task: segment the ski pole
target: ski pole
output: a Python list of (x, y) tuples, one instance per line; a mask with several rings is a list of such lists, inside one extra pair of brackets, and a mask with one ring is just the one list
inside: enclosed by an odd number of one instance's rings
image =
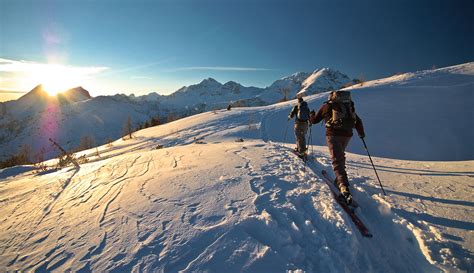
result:
[(386, 192), (385, 192), (380, 180), (380, 179), (377, 172), (371, 157), (369, 151), (365, 142), (364, 138), (361, 137), (361, 139), (364, 145), (365, 149), (367, 152), (369, 158), (374, 170), (379, 183), (381, 188), (384, 195), (386, 195)]
[(312, 126), (308, 126), (310, 127), (308, 140), (308, 144), (306, 150), (309, 151), (309, 147), (313, 148), (312, 147)]

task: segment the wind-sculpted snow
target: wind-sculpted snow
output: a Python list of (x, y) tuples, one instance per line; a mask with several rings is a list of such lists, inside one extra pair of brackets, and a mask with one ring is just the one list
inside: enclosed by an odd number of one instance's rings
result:
[[(400, 234), (399, 227), (393, 226), (390, 216), (384, 223), (399, 233), (386, 237), (391, 231), (383, 230), (377, 239), (369, 242), (358, 234), (345, 214), (333, 201), (329, 191), (313, 171), (328, 165), (316, 164), (306, 167), (283, 146), (261, 142), (227, 143), (216, 144), (194, 144), (165, 149), (136, 152), (84, 165), (78, 170), (69, 169), (43, 175), (27, 175), (17, 180), (11, 180), (2, 184), (2, 210), (7, 213), (6, 221), (2, 221), (2, 265), (12, 270), (30, 270), (43, 271), (71, 269), (87, 271), (124, 271), (137, 270), (166, 272), (220, 270), (255, 272), (271, 270), (280, 271), (302, 269), (309, 271), (339, 272), (353, 270), (352, 272), (414, 270), (431, 267), (418, 250), (415, 238), (407, 230)], [(391, 240), (404, 244), (403, 251), (394, 252), (391, 245), (381, 243)], [(17, 191), (26, 187), (25, 182), (34, 180), (34, 185), (26, 186), (34, 190)], [(374, 211), (367, 205), (365, 213), (369, 215)], [(391, 260), (381, 259), (390, 252)], [(400, 262), (409, 258), (413, 262), (406, 264)], [(382, 253), (375, 260), (374, 253)]]

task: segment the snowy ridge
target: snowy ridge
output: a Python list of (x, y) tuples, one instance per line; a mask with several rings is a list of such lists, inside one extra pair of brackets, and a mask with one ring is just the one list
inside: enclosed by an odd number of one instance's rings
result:
[[(361, 85), (365, 87), (373, 87), (383, 85), (387, 85), (392, 86), (396, 85), (401, 86), (405, 85), (416, 86), (441, 87), (446, 86), (452, 86), (469, 84), (473, 82), (474, 66), (474, 61), (469, 63), (442, 68), (400, 74), (385, 78), (366, 82)], [(361, 86), (355, 85), (348, 89), (356, 88)]]
[[(310, 74), (300, 72), (277, 81), (268, 88), (246, 87), (232, 81), (222, 84), (210, 77), (197, 84), (182, 88), (168, 96), (162, 96), (155, 93), (137, 97), (133, 95), (128, 96), (121, 94), (110, 96), (100, 96), (92, 99), (87, 91), (80, 87), (72, 89), (55, 97), (50, 97), (40, 85), (18, 100), (0, 103), (0, 144), (2, 148), (0, 160), (4, 159), (16, 153), (23, 144), (31, 146), (33, 154), (46, 149), (45, 159), (57, 156), (57, 151), (51, 149), (47, 139), (51, 137), (63, 145), (67, 149), (72, 149), (78, 146), (82, 137), (90, 137), (97, 144), (103, 144), (110, 139), (115, 139), (122, 136), (124, 125), (129, 115), (132, 120), (133, 126), (137, 127), (154, 117), (165, 121), (170, 117), (176, 118), (212, 110), (225, 108), (230, 104), (234, 106), (259, 106), (272, 104), (282, 100), (285, 94), (281, 91), (289, 86), (290, 92), (286, 95), (287, 99), (294, 98), (301, 88), (301, 84)], [(315, 83), (311, 86), (325, 85), (320, 88), (315, 88), (321, 92), (329, 89), (328, 85), (333, 89), (340, 89), (343, 85), (329, 74), (319, 76), (321, 83)], [(55, 112), (52, 118), (50, 112)]]

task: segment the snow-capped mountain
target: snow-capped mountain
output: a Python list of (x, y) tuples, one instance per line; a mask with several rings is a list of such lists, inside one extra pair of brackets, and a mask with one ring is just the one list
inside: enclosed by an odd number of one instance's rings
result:
[(270, 86), (266, 89), (271, 92), (275, 92), (279, 93), (284, 92), (285, 89), (289, 91), (288, 98), (294, 98), (297, 92), (301, 91), (302, 84), (311, 74), (303, 72), (299, 72), (292, 75), (283, 78), (276, 81)]
[(161, 105), (166, 108), (179, 110), (184, 108), (189, 109), (197, 108), (205, 110), (209, 110), (217, 108), (222, 108), (234, 103), (235, 101), (243, 99), (253, 98), (259, 95), (264, 89), (253, 87), (245, 87), (235, 82), (231, 81), (223, 84), (209, 77), (198, 84), (182, 88), (170, 95), (162, 97), (160, 101)]
[(62, 93), (57, 94), (58, 99), (63, 103), (74, 103), (90, 99), (92, 98), (88, 91), (81, 87), (75, 87), (77, 88), (70, 89)]
[(348, 76), (338, 71), (327, 68), (322, 68), (324, 69), (315, 70), (312, 74), (307, 77), (301, 85), (301, 88), (299, 92), (304, 92), (306, 96), (327, 91), (336, 90), (345, 85), (351, 85), (352, 81)]
[(26, 116), (35, 114), (42, 111), (52, 105), (61, 105), (63, 106), (87, 100), (92, 98), (87, 90), (81, 87), (78, 87), (67, 90), (54, 96), (49, 95), (42, 85), (38, 85), (29, 92), (18, 99), (14, 101), (8, 101), (2, 104), (4, 109), (3, 113), (0, 113), (0, 118), (4, 118), (8, 112), (9, 115), (14, 118), (20, 118)]
[[(123, 135), (124, 122), (130, 117), (135, 128), (139, 126), (152, 118), (160, 118), (164, 123), (169, 117), (173, 119), (211, 110), (224, 108), (229, 105), (236, 106), (259, 106), (272, 104), (281, 100), (294, 98), (303, 86), (310, 88), (311, 94), (339, 88), (351, 80), (340, 72), (328, 69), (322, 69), (326, 73), (319, 73), (317, 78), (313, 74), (300, 72), (276, 81), (268, 88), (246, 87), (232, 81), (223, 84), (211, 78), (205, 79), (200, 83), (182, 88), (167, 96), (152, 93), (143, 96), (125, 95), (103, 96), (92, 98), (87, 90), (80, 87), (72, 89), (53, 97), (48, 95), (41, 85), (36, 87), (18, 100), (0, 103), (0, 144), (2, 148), (0, 160), (7, 158), (16, 153), (24, 143), (31, 146), (35, 154), (44, 148), (48, 151), (46, 157), (55, 156), (58, 152), (51, 148), (48, 139), (52, 138), (63, 144), (66, 149), (76, 148), (82, 137), (90, 137), (98, 144), (103, 144), (109, 139), (115, 139)], [(288, 93), (283, 91), (288, 88)]]
[(284, 94), (286, 89), (288, 99), (296, 98), (297, 94), (310, 95), (333, 90), (337, 90), (342, 87), (352, 85), (354, 82), (346, 75), (336, 70), (328, 68), (316, 69), (313, 73), (300, 72), (281, 79), (273, 83), (271, 86), (267, 88), (265, 93), (260, 96), (266, 101), (270, 100), (274, 102), (278, 101), (278, 95)]
[[(89, 160), (78, 168), (70, 167), (38, 173), (30, 166), (19, 166), (0, 170), (0, 267), (6, 272), (51, 272), (302, 272), (473, 272), (474, 189), (473, 184), (474, 154), (472, 148), (473, 131), (467, 128), (472, 122), (472, 92), (474, 88), (474, 62), (462, 65), (399, 75), (349, 87), (366, 129), (366, 141), (388, 196), (382, 195), (371, 164), (359, 139), (353, 138), (347, 154), (347, 169), (354, 198), (360, 205), (356, 212), (374, 236), (370, 238), (362, 237), (349, 216), (335, 201), (330, 190), (322, 180), (321, 170), (332, 172), (331, 157), (324, 144), (324, 135), (321, 126), (312, 126), (310, 159), (305, 163), (293, 154), (294, 138), (286, 118), (295, 101), (264, 106), (205, 112), (159, 126), (138, 131), (133, 139), (118, 139), (112, 143), (78, 153)], [(72, 104), (83, 112), (91, 101), (102, 107), (118, 102), (124, 108), (130, 99), (127, 95), (97, 98)], [(306, 97), (311, 108), (318, 108), (326, 99), (328, 92)], [(53, 166), (57, 158), (44, 163)]]

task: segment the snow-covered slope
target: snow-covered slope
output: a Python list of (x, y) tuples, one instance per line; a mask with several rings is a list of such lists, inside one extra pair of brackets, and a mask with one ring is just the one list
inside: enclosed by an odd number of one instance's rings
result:
[[(384, 79), (368, 82), (361, 86), (357, 85), (348, 88), (352, 93), (357, 105), (357, 111), (364, 120), (371, 152), (379, 156), (398, 159), (443, 161), (450, 160), (474, 160), (474, 145), (471, 141), (474, 137), (473, 123), (474, 117), (474, 109), (471, 105), (474, 101), (474, 62), (451, 67), (405, 74)], [(364, 154), (363, 148), (352, 145), (350, 149), (354, 152)]]
[[(473, 257), (473, 177), (474, 161), (443, 162), (399, 160), (373, 157), (388, 196), (381, 195), (367, 156), (348, 153), (348, 170), (352, 183), (352, 191), (361, 208), (357, 212), (375, 236), (369, 239), (361, 236), (349, 218), (333, 199), (328, 189), (319, 176), (321, 170), (332, 170), (326, 147), (313, 146), (311, 161), (306, 165), (290, 152), (294, 141), (290, 125), (286, 132), (286, 116), (293, 105), (293, 101), (263, 107), (222, 110), (201, 114), (137, 132), (132, 140), (118, 140), (109, 145), (81, 152), (90, 160), (78, 169), (66, 168), (58, 171), (36, 174), (27, 166), (10, 168), (0, 171), (0, 267), (8, 271), (53, 271), (138, 272), (284, 272), (290, 270), (312, 272), (472, 272), (474, 268)], [(387, 86), (367, 83), (367, 87), (354, 89), (358, 110), (364, 108), (362, 98), (368, 99)], [(382, 146), (377, 143), (384, 140), (369, 130), (380, 127), (374, 119), (359, 111), (366, 124), (369, 148)], [(408, 143), (413, 150), (425, 143), (435, 150), (441, 147), (437, 138), (420, 138), (417, 143)], [(309, 104), (315, 108), (326, 97), (327, 93), (308, 97)], [(445, 113), (438, 111), (425, 116), (430, 127)], [(410, 79), (406, 79), (390, 98), (402, 97)], [(424, 89), (410, 87), (409, 92), (425, 92), (425, 96), (449, 96)], [(465, 83), (450, 85), (450, 90), (463, 90)], [(312, 129), (313, 143), (324, 135)], [(407, 148), (398, 152), (403, 158), (411, 153)], [(459, 115), (459, 122), (468, 122), (469, 115)], [(360, 147), (360, 141), (354, 138), (352, 142), (354, 150)], [(399, 110), (414, 113), (418, 109), (406, 107)], [(457, 75), (453, 67), (442, 72)], [(422, 71), (427, 77), (434, 74)], [(466, 97), (450, 96), (462, 100)], [(470, 134), (465, 129), (460, 134)]]
[[(311, 74), (303, 73), (298, 73), (277, 81), (268, 88), (246, 87), (232, 81), (222, 84), (211, 78), (205, 79), (201, 83), (182, 88), (169, 96), (161, 96), (155, 93), (137, 97), (133, 95), (127, 96), (123, 95), (103, 96), (91, 98), (88, 92), (80, 87), (69, 90), (54, 97), (49, 96), (41, 85), (36, 87), (26, 95), (16, 101), (0, 103), (0, 144), (2, 148), (0, 155), (0, 160), (4, 160), (17, 152), (23, 144), (31, 146), (34, 154), (46, 149), (45, 157), (50, 158), (58, 154), (56, 150), (51, 148), (47, 138), (53, 138), (67, 149), (73, 149), (78, 146), (82, 137), (88, 137), (92, 139), (98, 144), (103, 144), (109, 139), (115, 139), (123, 135), (124, 125), (130, 115), (133, 126), (137, 127), (154, 118), (159, 118), (163, 122), (167, 121), (169, 117), (178, 118), (216, 109), (224, 109), (230, 104), (234, 106), (259, 106), (272, 104), (281, 100), (284, 96), (282, 90), (287, 87), (291, 87), (291, 92), (286, 94), (286, 98), (294, 98), (296, 94), (301, 88), (302, 84)], [(318, 81), (311, 84), (313, 92), (339, 88), (343, 86), (344, 80), (347, 76), (329, 69), (322, 69), (328, 73), (319, 74)]]

